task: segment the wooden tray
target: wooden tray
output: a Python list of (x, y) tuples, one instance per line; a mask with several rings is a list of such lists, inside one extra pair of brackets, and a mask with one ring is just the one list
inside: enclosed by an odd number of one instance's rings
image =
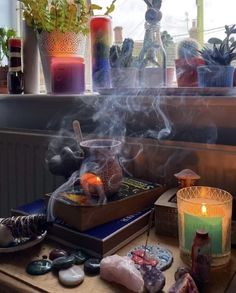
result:
[[(131, 178), (125, 178), (122, 184), (119, 192), (104, 205), (69, 205), (59, 200), (55, 201), (54, 206), (54, 215), (62, 220), (66, 223), (76, 228), (80, 231), (84, 231), (97, 226), (135, 213), (153, 205), (157, 199), (164, 191), (164, 187), (158, 184), (154, 184)], [(46, 196), (48, 201), (50, 194)]]

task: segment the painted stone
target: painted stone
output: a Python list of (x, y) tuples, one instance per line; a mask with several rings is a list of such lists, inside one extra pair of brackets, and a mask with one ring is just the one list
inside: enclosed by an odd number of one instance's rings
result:
[(67, 257), (68, 255), (68, 254), (65, 250), (59, 249), (54, 249), (50, 252), (49, 257), (49, 259), (53, 261), (53, 260), (58, 258), (61, 257)]
[(57, 258), (54, 261), (53, 259), (52, 265), (52, 269), (55, 270), (66, 269), (70, 267), (74, 264), (75, 260), (74, 256), (70, 255), (72, 256), (67, 257), (65, 256)]
[(67, 269), (60, 270), (59, 273), (59, 281), (65, 286), (76, 286), (83, 282), (84, 278), (84, 273), (82, 269), (79, 266), (75, 265)]
[(144, 265), (146, 264), (142, 265), (141, 264), (140, 271), (143, 277), (144, 283), (144, 285), (148, 292), (153, 293), (160, 292), (165, 285), (165, 277), (161, 270), (155, 267), (148, 265)]
[(89, 259), (89, 257), (86, 253), (81, 250), (78, 250), (72, 253), (73, 257), (74, 255), (75, 260), (75, 264), (77, 265), (82, 264), (88, 259)]
[(100, 259), (93, 258), (89, 258), (91, 259), (86, 260), (84, 264), (84, 270), (85, 274), (90, 275), (98, 275), (100, 272)]
[(40, 259), (42, 260), (36, 260), (29, 263), (26, 268), (26, 272), (31, 275), (41, 275), (45, 274), (50, 271), (51, 271), (52, 265), (51, 261), (44, 259)]

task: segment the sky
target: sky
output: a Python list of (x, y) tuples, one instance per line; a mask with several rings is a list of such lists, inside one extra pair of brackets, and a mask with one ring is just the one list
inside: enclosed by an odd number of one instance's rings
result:
[[(166, 30), (177, 40), (188, 36), (187, 33), (187, 27), (186, 15), (188, 14), (189, 21), (188, 26), (191, 27), (192, 19), (197, 19), (197, 13), (196, 0), (162, 0), (162, 5), (161, 9), (163, 16), (161, 23), (161, 30)], [(113, 23), (113, 27), (118, 26), (123, 26), (123, 37), (131, 37), (135, 40), (142, 40), (144, 36), (144, 17), (146, 9), (146, 3), (142, 0), (116, 0), (116, 8), (112, 15)], [(224, 37), (224, 25), (226, 24), (230, 25), (236, 23), (236, 0), (204, 0), (204, 17), (205, 43), (211, 37)], [(92, 2), (105, 7), (111, 3), (111, 0), (94, 0)]]

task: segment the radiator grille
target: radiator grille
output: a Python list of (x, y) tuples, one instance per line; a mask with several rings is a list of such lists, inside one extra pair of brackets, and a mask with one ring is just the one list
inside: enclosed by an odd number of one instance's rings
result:
[(50, 136), (46, 135), (31, 133), (0, 131), (0, 217), (5, 217), (10, 215), (10, 209), (34, 200), (41, 197), (46, 193), (51, 192), (64, 181), (61, 177), (52, 176), (49, 172), (45, 163), (45, 155), (48, 143), (51, 138)]

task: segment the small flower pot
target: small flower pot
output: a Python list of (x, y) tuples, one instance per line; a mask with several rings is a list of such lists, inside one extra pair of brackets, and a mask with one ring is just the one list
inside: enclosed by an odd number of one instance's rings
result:
[(166, 70), (162, 68), (154, 67), (145, 67), (141, 72), (140, 86), (143, 88), (156, 88), (166, 86)]
[(111, 70), (111, 74), (112, 88), (133, 88), (137, 87), (138, 83), (138, 69), (136, 68), (129, 67), (125, 68), (112, 68)]
[(176, 75), (178, 87), (198, 87), (197, 71), (197, 67), (205, 64), (205, 62), (202, 58), (194, 57), (196, 58), (182, 59), (175, 59)]
[(207, 66), (202, 66), (198, 67), (197, 72), (198, 70), (198, 81), (199, 87), (233, 87), (234, 71), (234, 67), (232, 66), (212, 65), (205, 65)]

